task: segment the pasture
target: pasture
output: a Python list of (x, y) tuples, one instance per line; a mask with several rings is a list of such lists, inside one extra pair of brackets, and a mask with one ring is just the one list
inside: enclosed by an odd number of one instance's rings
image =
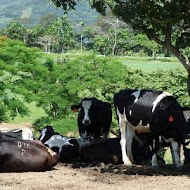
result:
[(166, 71), (173, 70), (180, 70), (185, 71), (184, 67), (182, 65), (177, 59), (178, 58), (170, 57), (159, 57), (155, 60), (151, 59), (153, 58), (143, 57), (119, 57), (118, 60), (122, 62), (122, 63), (128, 67), (135, 69), (138, 69), (147, 72), (155, 71), (160, 70)]
[[(115, 57), (109, 56), (111, 57), (116, 60), (117, 60), (128, 67), (134, 69), (138, 69), (147, 72), (155, 71), (160, 70), (166, 71), (173, 70), (178, 70), (185, 71), (184, 67), (182, 65), (178, 60), (177, 58), (173, 57), (158, 57), (154, 60), (152, 57), (128, 56), (113, 56)], [(72, 54), (68, 53), (62, 54), (56, 54), (53, 53), (46, 55), (52, 58), (57, 62), (62, 61), (68, 59), (76, 59), (77, 57), (81, 57), (81, 54)], [(83, 54), (83, 56), (90, 55), (87, 52)]]

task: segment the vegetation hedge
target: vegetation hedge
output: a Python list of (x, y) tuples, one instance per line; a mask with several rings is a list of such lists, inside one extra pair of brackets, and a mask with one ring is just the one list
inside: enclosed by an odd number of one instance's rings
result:
[[(186, 88), (186, 72), (179, 70), (166, 71), (160, 70), (153, 72), (144, 72), (140, 70), (128, 68), (115, 58), (99, 57), (94, 54), (79, 56), (73, 59), (68, 56), (57, 62), (51, 59), (44, 54), (39, 52), (39, 50), (25, 47), (25, 45), (17, 41), (7, 40), (6, 43), (0, 44), (0, 51), (2, 52), (0, 56), (0, 68), (1, 66), (0, 77), (1, 89), (0, 96), (1, 100), (0, 105), (1, 121), (12, 118), (19, 114), (24, 116), (30, 112), (25, 105), (26, 102), (36, 102), (37, 106), (44, 109), (47, 116), (37, 120), (35, 123), (36, 129), (42, 128), (47, 124), (52, 124), (57, 130), (63, 134), (66, 134), (71, 131), (77, 132), (77, 114), (71, 112), (70, 107), (73, 104), (79, 103), (82, 98), (93, 96), (101, 100), (113, 103), (113, 95), (120, 90), (125, 88), (142, 89), (151, 89), (164, 90), (173, 94), (183, 106), (189, 106), (190, 102)], [(113, 111), (114, 118), (112, 127), (117, 127), (115, 116), (115, 112)], [(39, 112), (37, 108), (35, 112)]]

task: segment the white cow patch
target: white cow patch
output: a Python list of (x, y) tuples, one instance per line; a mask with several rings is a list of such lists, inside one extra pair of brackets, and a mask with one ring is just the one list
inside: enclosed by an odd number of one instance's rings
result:
[(50, 139), (45, 142), (45, 145), (48, 145), (49, 148), (56, 147), (60, 148), (59, 149), (59, 155), (61, 151), (63, 146), (65, 146), (69, 145), (73, 146), (74, 145), (70, 143), (68, 138), (60, 136), (61, 135), (53, 135)]
[(31, 129), (27, 128), (23, 128), (22, 131), (22, 139), (25, 140), (34, 140), (33, 134)]
[(22, 129), (15, 129), (16, 130), (12, 131), (16, 133), (22, 131)]
[(131, 95), (135, 96), (135, 100), (134, 103), (136, 103), (137, 102), (140, 95), (141, 90), (136, 90), (138, 91), (133, 92)]
[(163, 93), (159, 95), (153, 103), (152, 113), (153, 113), (157, 105), (160, 101), (166, 97), (171, 96), (173, 96), (169, 93), (164, 91)]
[(136, 127), (135, 125), (135, 130), (140, 133), (149, 133), (150, 131), (150, 125), (148, 124), (144, 126), (142, 124), (142, 119)]
[(175, 140), (172, 138), (166, 139), (166, 138), (162, 136), (162, 138), (165, 142), (169, 143), (173, 141)]
[(188, 121), (190, 117), (190, 110), (184, 110), (183, 113), (184, 116), (186, 121), (188, 122)]
[(43, 129), (41, 132), (41, 136), (39, 140), (42, 141), (42, 140), (45, 136), (46, 134), (47, 128)]
[(92, 101), (90, 100), (85, 100), (83, 101), (82, 102), (82, 106), (84, 110), (84, 118), (82, 122), (84, 125), (85, 123), (85, 121), (89, 121), (89, 124), (91, 122), (89, 116), (89, 110), (92, 104)]

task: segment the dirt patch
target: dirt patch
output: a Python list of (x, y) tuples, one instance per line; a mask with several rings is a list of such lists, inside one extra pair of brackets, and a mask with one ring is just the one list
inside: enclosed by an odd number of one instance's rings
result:
[(180, 188), (180, 190), (184, 190), (189, 189), (190, 185), (190, 167), (185, 167), (179, 171), (171, 166), (166, 166), (159, 169), (154, 169), (148, 166), (139, 166), (127, 167), (123, 165), (116, 165), (108, 164), (106, 165), (102, 163), (98, 164), (87, 164), (81, 163), (67, 164), (63, 164), (59, 163), (53, 170), (45, 172), (37, 172), (15, 173), (6, 173), (0, 174), (0, 190), (11, 190), (15, 189), (24, 190), (41, 190), (50, 189), (55, 190), (66, 189), (77, 190), (81, 189), (85, 190), (89, 189), (98, 190), (107, 189), (112, 190), (124, 190), (122, 189), (133, 190), (135, 189), (140, 190), (149, 190), (164, 189), (166, 190)]

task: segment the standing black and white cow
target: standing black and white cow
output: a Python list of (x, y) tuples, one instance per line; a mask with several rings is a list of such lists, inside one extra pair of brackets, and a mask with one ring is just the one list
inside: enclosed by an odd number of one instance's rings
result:
[(54, 131), (53, 127), (51, 126), (47, 126), (42, 130), (40, 130), (40, 137), (37, 139), (39, 140), (46, 146), (55, 152), (60, 156), (60, 162), (66, 162), (71, 161), (77, 158), (78, 154), (79, 144), (77, 139), (73, 138), (69, 138), (65, 137)]
[[(179, 143), (184, 143), (185, 139), (186, 131), (187, 127), (187, 123), (184, 117), (182, 108), (174, 96), (166, 92), (160, 91), (147, 90), (143, 90), (125, 89), (127, 90), (122, 90), (114, 96), (114, 103), (118, 119), (121, 135), (121, 139), (120, 141), (122, 153), (122, 159), (125, 165), (131, 165), (133, 161), (131, 147), (135, 131), (144, 133), (151, 132), (153, 139), (153, 146), (152, 166), (158, 166), (157, 157), (157, 152), (159, 149), (159, 135), (167, 142), (171, 142), (171, 145), (174, 152), (176, 166), (181, 168), (182, 164), (180, 159), (179, 150)], [(127, 146), (127, 154), (126, 151), (126, 144)]]
[(81, 138), (81, 142), (82, 144), (91, 139), (97, 139), (101, 137), (101, 136), (107, 138), (108, 136), (112, 120), (112, 115), (111, 104), (106, 102), (103, 102), (95, 98), (84, 98), (79, 105), (74, 105), (70, 108), (74, 111), (78, 111), (79, 109), (78, 119), (78, 123), (79, 133)]
[[(183, 107), (183, 113), (185, 118), (189, 125), (190, 125), (190, 108), (188, 107)], [(189, 129), (188, 134), (190, 134), (190, 131)], [(189, 128), (190, 129), (190, 126)]]

